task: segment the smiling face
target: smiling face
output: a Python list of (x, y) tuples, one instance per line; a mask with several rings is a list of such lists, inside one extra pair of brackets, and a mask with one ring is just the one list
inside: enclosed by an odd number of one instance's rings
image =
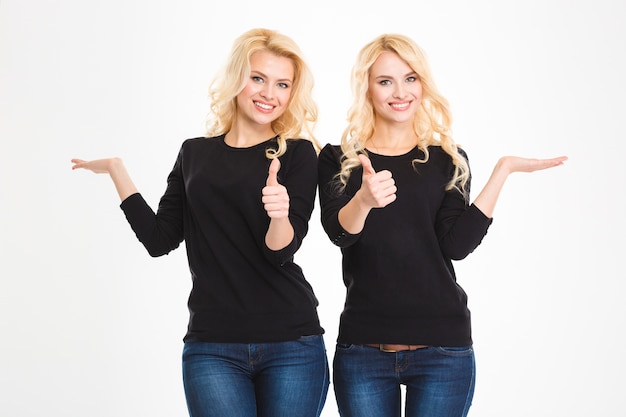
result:
[(395, 124), (412, 123), (415, 114), (419, 108), (422, 97), (422, 87), (417, 74), (407, 63), (394, 52), (383, 52), (371, 67), (369, 78), (368, 95), (376, 113), (377, 121)]
[(284, 113), (288, 105), (293, 87), (294, 73), (294, 63), (288, 58), (279, 56), (267, 51), (257, 51), (250, 56), (250, 66), (251, 70), (247, 84), (237, 97), (238, 113), (243, 120), (256, 125), (269, 125)]

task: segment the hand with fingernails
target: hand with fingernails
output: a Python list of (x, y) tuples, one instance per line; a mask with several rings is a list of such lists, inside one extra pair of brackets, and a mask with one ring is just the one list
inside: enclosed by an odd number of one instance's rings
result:
[(370, 208), (383, 208), (396, 200), (396, 193), (397, 189), (391, 172), (387, 170), (376, 172), (373, 167), (370, 159), (365, 154), (360, 154), (359, 159), (363, 167), (362, 184), (358, 193), (361, 203)]
[(286, 188), (278, 182), (277, 175), (280, 168), (280, 160), (276, 157), (270, 164), (266, 185), (262, 190), (262, 202), (267, 213), (270, 218), (284, 218), (288, 217), (289, 211), (289, 196)]

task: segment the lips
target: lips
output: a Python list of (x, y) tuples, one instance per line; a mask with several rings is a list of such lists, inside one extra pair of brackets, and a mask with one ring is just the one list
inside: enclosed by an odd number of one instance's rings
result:
[(401, 103), (390, 103), (390, 107), (391, 107), (395, 110), (404, 110), (408, 109), (411, 103), (412, 102), (403, 102)]
[(274, 109), (276, 107), (271, 105), (270, 105), (256, 101), (254, 101), (255, 106), (260, 109), (266, 111), (270, 111)]

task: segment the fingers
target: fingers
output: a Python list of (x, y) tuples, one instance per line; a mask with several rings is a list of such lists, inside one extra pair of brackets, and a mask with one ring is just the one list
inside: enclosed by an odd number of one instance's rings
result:
[(363, 154), (359, 154), (358, 157), (362, 165), (363, 169), (363, 174), (366, 175), (372, 175), (376, 174), (375, 170), (373, 168), (371, 161), (367, 156)]
[(280, 169), (280, 161), (278, 158), (274, 158), (270, 164), (269, 168), (268, 177), (266, 183), (267, 186), (275, 186), (279, 185), (277, 177), (278, 172)]
[(538, 170), (550, 168), (562, 165), (567, 160), (567, 156), (560, 156), (562, 157), (558, 157), (549, 159), (538, 160), (535, 165), (534, 170)]
[(561, 157), (546, 159), (525, 159), (526, 164), (522, 167), (526, 170), (530, 172), (545, 169), (562, 165), (567, 158), (568, 157)]
[(75, 158), (70, 161), (74, 164), (72, 167), (73, 170), (80, 169), (86, 169), (98, 174), (109, 173), (116, 168), (123, 167), (123, 164), (120, 158), (110, 158), (98, 159), (87, 161)]
[(71, 158), (72, 165), (73, 163), (72, 170), (78, 169), (76, 168), (81, 168), (82, 166), (86, 161), (85, 161), (81, 159), (73, 158), (72, 160)]
[(262, 191), (262, 200), (265, 210), (270, 218), (279, 218), (288, 217), (289, 211), (289, 196), (286, 188), (278, 182), (277, 175), (280, 169), (280, 162), (278, 158), (274, 158), (270, 164), (266, 185)]
[(547, 159), (527, 158), (512, 156), (502, 157), (503, 164), (508, 168), (508, 172), (532, 172), (546, 169), (562, 165), (568, 159), (567, 156), (561, 156)]
[[(381, 208), (385, 207), (396, 200), (396, 196), (397, 188), (394, 180), (389, 172), (390, 171), (380, 171), (376, 177), (371, 177), (363, 183), (367, 191), (369, 198), (369, 205), (374, 208)], [(382, 179), (380, 175), (386, 175)]]
[(70, 160), (73, 163), (72, 170), (83, 169), (85, 169), (90, 170), (94, 172), (99, 173), (100, 172), (96, 169), (95, 169), (93, 165), (95, 165), (93, 161), (88, 161), (76, 158)]
[(387, 170), (376, 172), (369, 158), (363, 154), (359, 154), (358, 156), (363, 168), (363, 174), (360, 197), (361, 201), (368, 207), (375, 208), (381, 208), (386, 206), (396, 200), (396, 193), (397, 189), (391, 172)]
[(559, 156), (561, 157), (552, 158), (552, 162), (554, 165), (555, 166), (563, 165), (566, 160), (567, 162), (568, 158), (567, 156)]
[(289, 196), (285, 187), (281, 185), (276, 186), (267, 186), (262, 189), (262, 201), (264, 205), (264, 208), (270, 218), (277, 218), (288, 217), (289, 211)]

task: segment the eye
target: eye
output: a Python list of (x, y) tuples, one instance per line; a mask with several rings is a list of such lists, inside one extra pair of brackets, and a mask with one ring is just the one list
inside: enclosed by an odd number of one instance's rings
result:
[(379, 84), (382, 85), (391, 85), (391, 81), (386, 79), (384, 80), (379, 81)]
[(264, 79), (262, 77), (258, 76), (251, 76), (251, 78), (254, 82), (259, 83), (263, 83), (264, 81)]
[(282, 82), (277, 84), (279, 88), (286, 89), (290, 87), (291, 86), (287, 83), (282, 83)]
[(418, 78), (415, 76), (411, 76), (407, 78), (406, 81), (410, 83), (418, 81)]

